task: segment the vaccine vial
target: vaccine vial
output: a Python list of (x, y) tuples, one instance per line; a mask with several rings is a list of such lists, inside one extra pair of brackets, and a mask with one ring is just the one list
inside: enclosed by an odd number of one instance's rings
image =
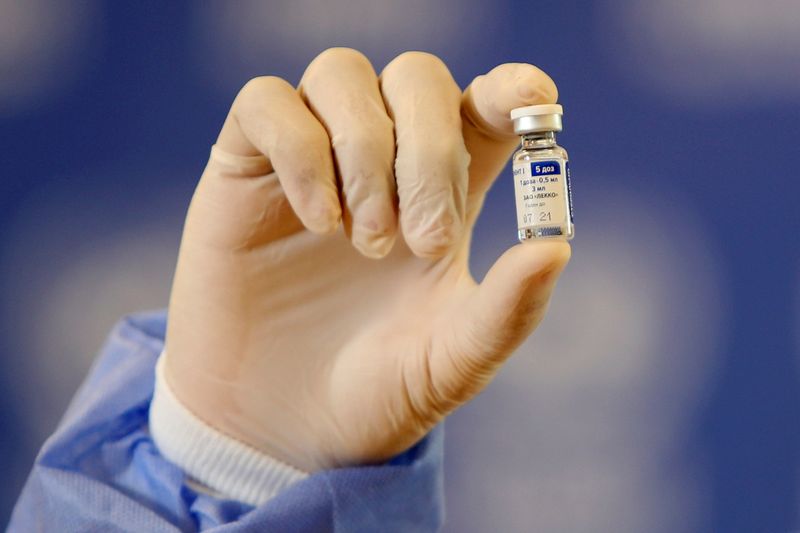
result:
[(533, 239), (572, 239), (574, 232), (568, 153), (556, 143), (555, 133), (562, 130), (563, 107), (557, 104), (527, 106), (514, 109), (510, 113), (515, 133), (521, 136), (521, 148), (513, 156), (513, 174), (515, 182), (516, 208), (518, 224), (518, 237), (521, 243)]

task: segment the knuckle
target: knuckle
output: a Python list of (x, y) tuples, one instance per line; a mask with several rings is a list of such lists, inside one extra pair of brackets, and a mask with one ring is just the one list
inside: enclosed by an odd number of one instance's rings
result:
[(376, 194), (390, 196), (394, 195), (393, 165), (394, 161), (394, 145), (392, 141), (384, 139), (365, 133), (350, 133), (333, 136), (333, 146), (339, 167), (343, 190), (351, 200), (360, 200)]
[(332, 68), (337, 68), (343, 65), (367, 67), (371, 69), (371, 64), (366, 56), (361, 52), (352, 48), (344, 47), (333, 47), (325, 50), (315, 57), (309, 65), (307, 69), (307, 76), (321, 70), (326, 71)]
[(308, 167), (320, 169), (328, 167), (330, 156), (330, 145), (326, 132), (321, 128), (305, 128), (290, 135), (275, 135), (270, 143), (271, 155), (274, 159), (292, 162), (292, 168), (300, 169)]
[(352, 132), (335, 136), (333, 145), (338, 154), (344, 156), (345, 160), (353, 162), (357, 166), (364, 164), (367, 166), (371, 166), (380, 159), (388, 159), (388, 156), (393, 153), (393, 145), (385, 139), (378, 136), (369, 134), (366, 132)]
[(428, 52), (418, 51), (407, 51), (397, 56), (385, 67), (384, 72), (390, 74), (396, 71), (402, 71), (409, 68), (442, 69), (447, 69), (445, 63), (437, 56)]
[(286, 81), (276, 76), (258, 76), (247, 81), (240, 91), (240, 95), (249, 95), (254, 94), (259, 95), (279, 90), (291, 89), (291, 85)]
[(278, 93), (290, 91), (294, 91), (294, 88), (286, 81), (276, 76), (259, 76), (252, 79), (245, 83), (238, 93), (234, 102), (234, 107), (249, 107), (254, 104), (262, 103), (271, 95)]

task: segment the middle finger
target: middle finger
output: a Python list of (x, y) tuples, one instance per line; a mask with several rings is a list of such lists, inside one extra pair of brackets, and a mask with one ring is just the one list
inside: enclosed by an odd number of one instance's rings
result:
[(400, 225), (405, 239), (411, 250), (419, 257), (438, 257), (447, 253), (460, 239), (464, 226), (466, 196), (468, 187), (468, 170), (470, 158), (463, 139), (460, 111), (461, 92), (444, 63), (433, 55), (420, 52), (407, 52), (394, 59), (384, 70), (381, 76), (381, 87), (387, 108), (394, 121), (397, 144), (395, 167), (400, 214)]

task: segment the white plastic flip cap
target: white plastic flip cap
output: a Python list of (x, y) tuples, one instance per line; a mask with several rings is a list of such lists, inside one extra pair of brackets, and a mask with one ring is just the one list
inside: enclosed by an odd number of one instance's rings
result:
[(515, 133), (519, 135), (538, 132), (549, 131), (561, 131), (563, 110), (562, 106), (558, 104), (543, 104), (516, 108), (510, 111), (510, 117), (513, 121)]

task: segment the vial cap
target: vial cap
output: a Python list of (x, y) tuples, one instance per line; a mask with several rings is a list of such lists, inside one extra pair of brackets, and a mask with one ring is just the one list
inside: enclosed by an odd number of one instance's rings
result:
[(560, 132), (562, 129), (562, 121), (563, 109), (561, 105), (557, 104), (542, 104), (516, 108), (511, 110), (510, 114), (514, 127), (514, 132), (518, 135), (522, 135), (528, 133), (551, 131)]

